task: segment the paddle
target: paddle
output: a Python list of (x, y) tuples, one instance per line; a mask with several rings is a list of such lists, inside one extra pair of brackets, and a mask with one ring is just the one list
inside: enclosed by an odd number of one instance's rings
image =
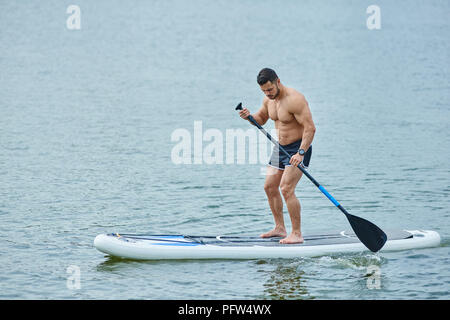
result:
[[(386, 242), (387, 238), (386, 234), (378, 227), (374, 224), (362, 218), (349, 214), (327, 190), (322, 186), (300, 165), (297, 167), (307, 176), (331, 202), (345, 214), (354, 232), (359, 239), (367, 248), (373, 252), (376, 252), (380, 250)], [(249, 115), (248, 119), (262, 132), (266, 135), (268, 139), (278, 147), (281, 152), (282, 152), (290, 158), (291, 157), (267, 131), (250, 115)], [(242, 103), (239, 103), (235, 110), (242, 110)]]

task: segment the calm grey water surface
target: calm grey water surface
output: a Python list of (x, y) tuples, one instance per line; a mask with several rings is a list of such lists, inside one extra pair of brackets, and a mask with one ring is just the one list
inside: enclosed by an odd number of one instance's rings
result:
[[(372, 1), (229, 1), (28, 1), (0, 1), (0, 298), (7, 299), (450, 299), (449, 261), (450, 149), (449, 121), (450, 111), (450, 26), (448, 1), (376, 1), (381, 10), (381, 30), (368, 30), (366, 9)], [(171, 135), (182, 127), (194, 135), (194, 121), (201, 121), (203, 133), (216, 128), (225, 136), (226, 129), (250, 128), (233, 110), (240, 100), (253, 112), (259, 108), (263, 96), (255, 81), (258, 70), (267, 66), (275, 68), (284, 84), (300, 90), (308, 99), (317, 128), (310, 171), (351, 213), (369, 219), (384, 229), (434, 229), (442, 235), (441, 247), (380, 254), (367, 253), (287, 260), (139, 262), (107, 258), (92, 246), (95, 235), (106, 232), (256, 235), (272, 228), (272, 219), (263, 190), (265, 162), (237, 164), (173, 164)], [(302, 206), (302, 228), (304, 233), (349, 229), (345, 217), (305, 178), (296, 187)], [(81, 30), (66, 29), (67, 8), (72, 3), (81, 7)], [(68, 266), (80, 267), (81, 289), (67, 288)], [(381, 269), (380, 289), (368, 289), (369, 267), (375, 265)]]

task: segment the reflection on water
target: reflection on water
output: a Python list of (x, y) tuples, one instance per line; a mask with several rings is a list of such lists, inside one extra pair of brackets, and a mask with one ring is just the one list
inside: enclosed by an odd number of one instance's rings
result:
[(96, 270), (100, 272), (113, 272), (125, 266), (132, 265), (130, 264), (136, 263), (136, 261), (127, 259), (123, 259), (118, 257), (108, 256), (106, 256), (106, 260), (97, 265)]
[[(116, 287), (120, 287), (122, 291), (133, 291), (132, 297), (142, 299), (245, 299), (296, 300), (323, 299), (388, 299), (393, 296), (397, 298), (416, 297), (442, 298), (448, 296), (448, 282), (446, 276), (440, 273), (439, 265), (448, 262), (448, 255), (442, 256), (440, 264), (429, 265), (430, 254), (437, 248), (375, 254), (367, 252), (356, 254), (341, 254), (309, 258), (287, 259), (233, 260), (174, 260), (140, 261), (116, 258), (107, 256), (93, 268), (92, 281), (83, 280), (86, 287), (91, 286), (92, 290), (104, 280)], [(398, 290), (397, 285), (407, 286), (414, 279), (418, 284), (417, 289), (406, 291)], [(84, 271), (82, 279), (89, 279), (89, 271)], [(414, 268), (422, 270), (421, 273), (413, 272)], [(99, 288), (98, 294), (103, 295)], [(436, 280), (430, 281), (435, 276)]]
[(264, 285), (264, 295), (266, 299), (287, 300), (297, 299), (301, 300), (308, 299), (324, 298), (324, 292), (331, 293), (342, 289), (340, 282), (344, 280), (348, 289), (349, 284), (358, 292), (371, 290), (378, 282), (378, 275), (377, 271), (381, 271), (382, 265), (388, 261), (376, 254), (361, 253), (353, 255), (336, 255), (311, 258), (304, 258), (296, 260), (275, 260), (267, 262), (274, 265), (274, 269), (269, 272), (267, 281)]
[(151, 266), (163, 266), (168, 268), (175, 266), (179, 267), (183, 264), (193, 263), (197, 264), (210, 264), (215, 262), (219, 262), (222, 260), (191, 260), (187, 259), (173, 260), (141, 260), (129, 259), (111, 256), (105, 256), (106, 260), (98, 264), (96, 270), (102, 272), (113, 272), (118, 270), (122, 270), (126, 268), (137, 269), (146, 267)]
[(305, 271), (301, 270), (294, 264), (289, 264), (285, 265), (279, 262), (275, 269), (270, 275), (269, 279), (264, 285), (264, 293), (266, 298), (278, 300), (295, 299), (307, 299), (312, 297), (308, 297), (307, 282), (304, 277)]

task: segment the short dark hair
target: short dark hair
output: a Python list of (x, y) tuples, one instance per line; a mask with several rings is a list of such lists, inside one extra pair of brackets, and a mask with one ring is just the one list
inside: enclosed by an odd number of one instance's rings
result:
[(263, 85), (269, 81), (273, 82), (272, 83), (278, 79), (278, 77), (276, 73), (273, 69), (267, 68), (263, 68), (259, 73), (257, 77), (257, 81), (259, 85)]

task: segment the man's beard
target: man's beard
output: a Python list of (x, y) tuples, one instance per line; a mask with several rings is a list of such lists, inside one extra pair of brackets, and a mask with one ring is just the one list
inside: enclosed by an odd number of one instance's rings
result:
[(273, 99), (272, 100), (277, 98), (279, 94), (280, 91), (278, 86), (276, 84), (277, 93), (276, 91), (275, 95), (271, 96), (269, 96), (269, 99)]

